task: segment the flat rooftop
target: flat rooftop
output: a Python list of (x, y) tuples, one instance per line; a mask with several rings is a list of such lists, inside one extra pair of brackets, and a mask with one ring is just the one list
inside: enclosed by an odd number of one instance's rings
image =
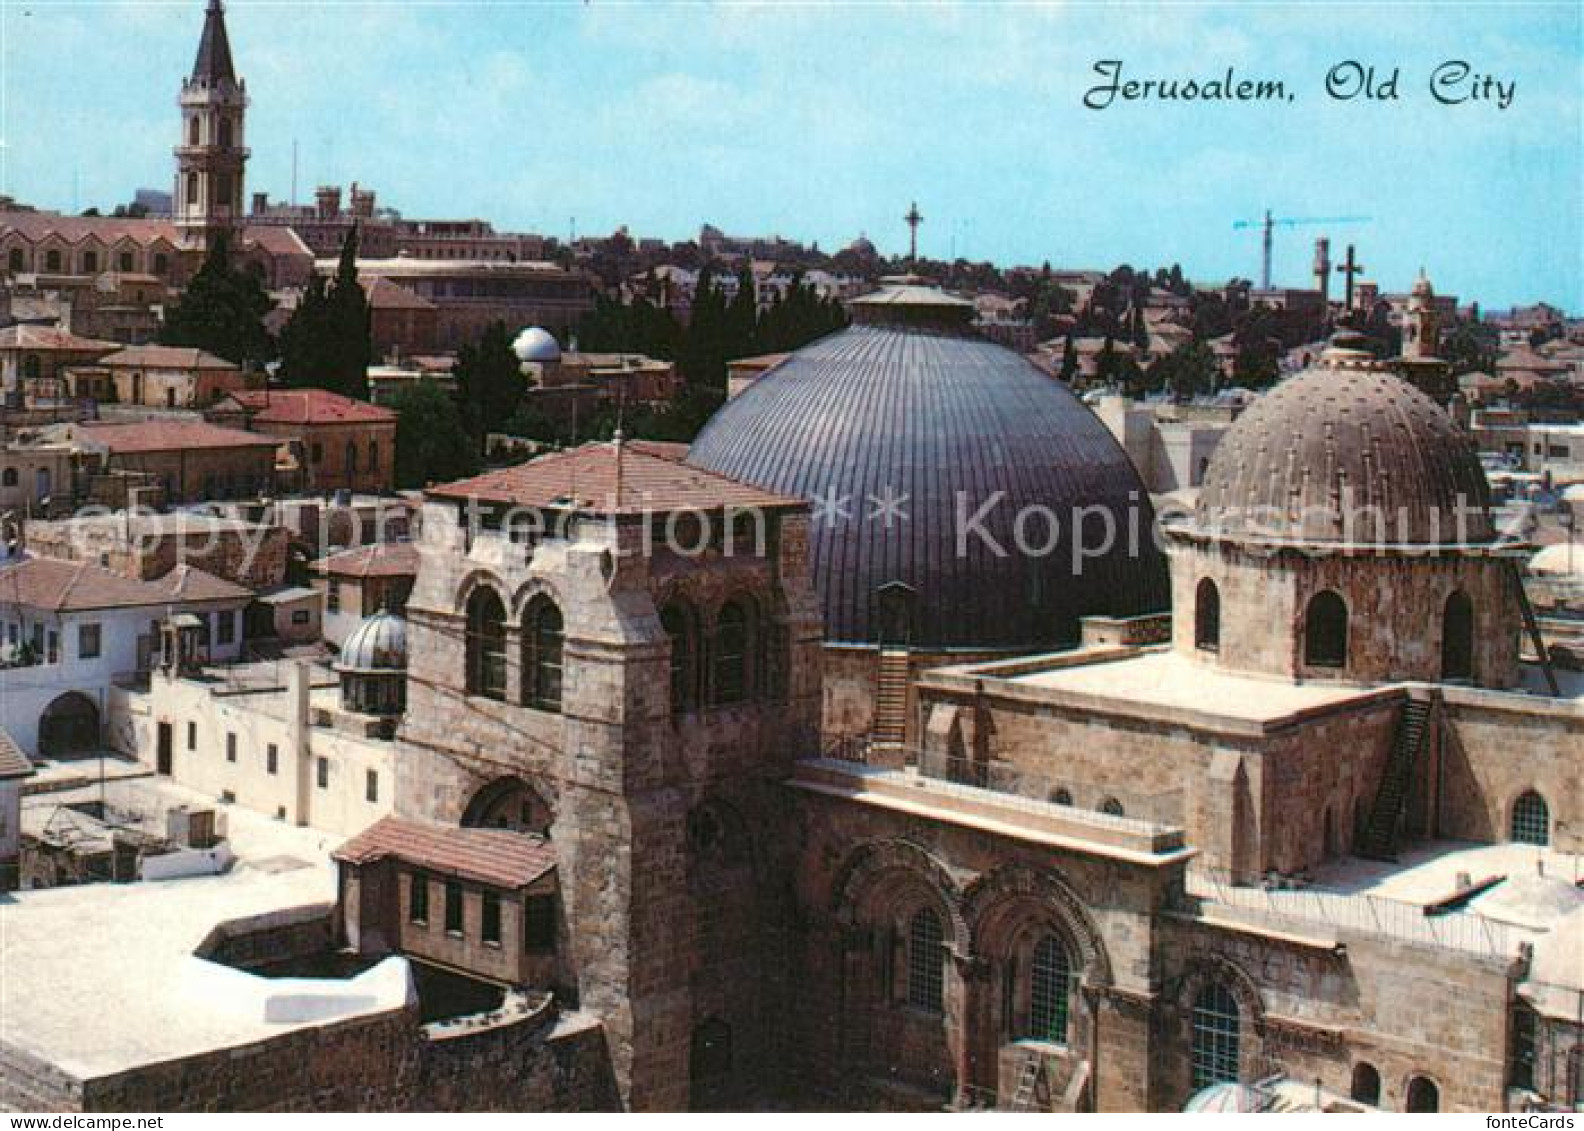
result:
[(1322, 683), (1299, 683), (1221, 670), (1210, 665), (1197, 663), (1171, 650), (1151, 650), (1117, 654), (1095, 649), (1058, 654), (1051, 666), (1008, 676), (1006, 682), (1014, 686), (1172, 709), (1266, 724), (1328, 707), (1380, 697), (1380, 690)]
[[(406, 967), (370, 971), (358, 983), (359, 994), (340, 998), (333, 1014), (319, 1021), (266, 1021), (266, 1011), (288, 986), (194, 957), (193, 953), (218, 923), (334, 902), (335, 878), (329, 855), (341, 838), (283, 824), (232, 805), (224, 808), (237, 865), (225, 875), (125, 884), (98, 884), (11, 893), (0, 898), (0, 1041), (80, 1079), (91, 1079), (140, 1066), (270, 1039), (295, 1029), (402, 1007), (407, 991)], [(149, 809), (179, 805), (212, 807), (211, 798), (148, 778), (108, 783), (104, 800), (115, 807)], [(29, 806), (100, 799), (98, 786), (27, 798)]]

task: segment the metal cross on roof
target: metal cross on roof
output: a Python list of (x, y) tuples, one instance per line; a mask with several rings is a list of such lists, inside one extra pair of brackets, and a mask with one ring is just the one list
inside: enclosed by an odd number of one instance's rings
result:
[(910, 226), (910, 262), (916, 262), (917, 256), (917, 234), (918, 226), (925, 220), (917, 207), (917, 203), (912, 202), (908, 213), (904, 217), (904, 221)]

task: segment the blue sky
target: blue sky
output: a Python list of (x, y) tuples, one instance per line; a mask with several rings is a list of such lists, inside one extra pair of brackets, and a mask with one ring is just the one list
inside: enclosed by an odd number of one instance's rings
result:
[[(1179, 263), (1196, 280), (1258, 275), (1258, 234), (1232, 230), (1236, 218), (1369, 215), (1370, 223), (1277, 232), (1275, 281), (1306, 286), (1313, 236), (1356, 241), (1369, 278), (1402, 290), (1422, 263), (1442, 289), (1495, 306), (1543, 299), (1584, 310), (1584, 62), (1580, 4), (830, 4), (537, 3), (231, 0), (228, 17), (238, 65), (251, 92), (249, 188), (288, 195), (293, 138), (300, 145), (299, 200), (317, 183), (360, 180), (410, 216), (473, 216), (558, 235), (614, 230), (683, 239), (707, 220), (733, 233), (777, 233), (835, 248), (864, 231), (885, 250), (905, 250), (904, 210), (915, 197), (926, 218), (920, 245), (929, 254), (1090, 267)], [(110, 4), (93, 0), (2, 0), (5, 190), (40, 207), (111, 206), (140, 185), (169, 185), (177, 84), (193, 60), (204, 0)], [(1098, 59), (1120, 59), (1133, 77), (1282, 78), (1295, 100), (1276, 104), (1132, 103), (1097, 112), (1081, 107)], [(1512, 104), (1437, 105), (1428, 94), (1432, 69), (1455, 58), (1517, 85)], [(1345, 59), (1400, 72), (1397, 102), (1336, 102), (1325, 97), (1326, 70)]]

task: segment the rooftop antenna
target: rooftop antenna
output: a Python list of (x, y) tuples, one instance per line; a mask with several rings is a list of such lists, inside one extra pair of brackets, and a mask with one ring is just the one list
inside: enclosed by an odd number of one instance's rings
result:
[(925, 220), (919, 211), (916, 202), (911, 203), (909, 211), (903, 218), (910, 228), (910, 264), (916, 264), (917, 258), (917, 233), (919, 225)]
[(295, 207), (297, 200), (299, 157), (299, 147), (298, 140), (294, 138), (292, 144), (292, 165), (289, 200), (291, 206)]

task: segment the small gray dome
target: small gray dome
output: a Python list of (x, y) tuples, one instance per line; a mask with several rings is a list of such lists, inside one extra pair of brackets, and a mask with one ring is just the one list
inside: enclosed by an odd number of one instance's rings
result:
[(406, 620), (395, 613), (382, 611), (364, 619), (345, 641), (334, 667), (339, 673), (362, 674), (395, 673), (406, 672), (408, 656)]
[(513, 342), (512, 349), (519, 360), (526, 363), (544, 363), (560, 361), (562, 354), (561, 347), (553, 335), (539, 327), (530, 327), (521, 331)]

